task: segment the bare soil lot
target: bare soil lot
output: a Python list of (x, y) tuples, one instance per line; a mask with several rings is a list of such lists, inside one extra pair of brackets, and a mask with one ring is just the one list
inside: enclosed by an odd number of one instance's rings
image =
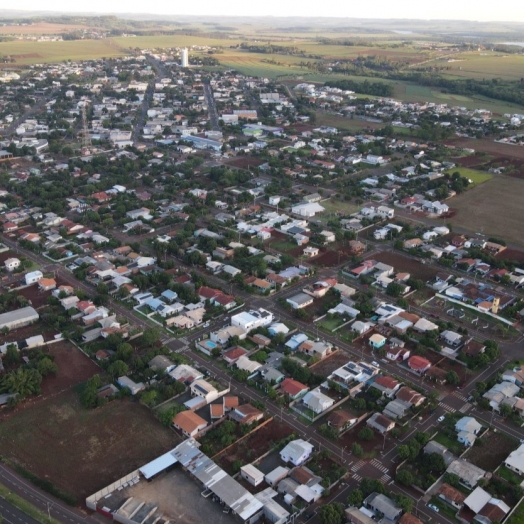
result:
[(396, 272), (405, 272), (410, 273), (411, 277), (416, 279), (420, 279), (425, 282), (434, 278), (437, 274), (437, 270), (427, 264), (424, 264), (415, 259), (407, 257), (399, 253), (383, 251), (370, 257), (368, 257), (380, 262), (388, 264), (394, 267)]
[(491, 431), (481, 438), (482, 445), (478, 446), (474, 446), (469, 449), (465, 457), (468, 461), (481, 468), (487, 471), (493, 472), (507, 457), (509, 453), (518, 447), (518, 442), (499, 432), (497, 434)]
[(227, 162), (228, 165), (233, 167), (242, 168), (257, 167), (264, 163), (264, 161), (258, 158), (248, 157), (239, 157)]
[(3, 456), (76, 497), (80, 504), (86, 497), (140, 466), (175, 447), (180, 441), (173, 432), (162, 427), (147, 408), (128, 400), (117, 400), (95, 410), (86, 410), (81, 407), (76, 393), (71, 391), (52, 398), (43, 403), (16, 411), (14, 415), (0, 425), (0, 445)]
[(229, 473), (232, 473), (234, 463), (238, 460), (244, 465), (252, 462), (266, 453), (274, 446), (293, 433), (293, 429), (288, 425), (277, 419), (274, 419), (244, 439), (238, 442), (213, 458), (213, 460)]
[(507, 144), (498, 143), (488, 139), (480, 139), (461, 138), (457, 139), (453, 139), (446, 142), (457, 147), (462, 147), (474, 149), (476, 151), (484, 152), (498, 157), (503, 156), (524, 160), (524, 147)]
[(314, 365), (311, 369), (315, 373), (321, 375), (325, 377), (329, 376), (333, 371), (346, 364), (350, 359), (346, 353), (339, 351), (330, 356)]
[[(40, 291), (37, 283), (28, 287), (19, 290), (16, 292), (31, 301), (32, 307), (37, 309), (43, 306), (47, 305), (47, 301), (52, 292), (51, 290), (47, 291)], [(67, 283), (59, 277), (55, 279), (58, 287), (61, 285), (67, 285)]]
[[(522, 211), (524, 207), (524, 181), (516, 178), (498, 175), (492, 179), (458, 196), (453, 199), (453, 207), (456, 211), (456, 215), (450, 220), (453, 225), (463, 227), (473, 232), (481, 231), (488, 236), (503, 238), (509, 242), (524, 246), (524, 240), (522, 236)], [(520, 149), (516, 146), (509, 146), (515, 149)]]

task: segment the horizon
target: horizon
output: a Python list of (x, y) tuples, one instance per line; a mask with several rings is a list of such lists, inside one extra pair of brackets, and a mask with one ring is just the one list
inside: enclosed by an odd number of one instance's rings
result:
[(406, 0), (399, 5), (380, 0), (373, 8), (373, 16), (370, 16), (367, 5), (340, 5), (334, 0), (324, 0), (322, 12), (318, 13), (318, 6), (310, 1), (306, 3), (290, 0), (283, 5), (275, 0), (267, 0), (263, 6), (250, 4), (234, 0), (219, 5), (209, 0), (201, 0), (198, 8), (190, 5), (179, 5), (169, 6), (159, 0), (151, 0), (146, 11), (142, 2), (131, 0), (124, 5), (114, 0), (92, 0), (87, 11), (83, 5), (72, 5), (61, 0), (47, 0), (44, 10), (39, 0), (19, 0), (15, 3), (5, 6), (0, 12), (7, 11), (34, 13), (65, 14), (90, 16), (105, 15), (131, 15), (216, 17), (220, 18), (233, 17), (239, 18), (246, 17), (287, 18), (342, 19), (428, 21), (463, 21), (485, 23), (495, 22), (506, 23), (524, 22), (524, 11), (517, 0), (508, 0), (494, 4), (476, 5), (474, 10), (467, 6), (450, 0), (443, 0), (437, 4), (426, 5), (414, 0)]

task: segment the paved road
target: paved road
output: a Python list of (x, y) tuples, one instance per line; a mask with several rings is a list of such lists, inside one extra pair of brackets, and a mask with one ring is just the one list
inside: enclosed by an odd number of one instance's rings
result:
[[(110, 522), (101, 516), (95, 514), (94, 518), (81, 513), (77, 510), (69, 506), (37, 488), (31, 483), (21, 477), (6, 466), (0, 464), (0, 482), (13, 492), (22, 497), (39, 509), (47, 513), (49, 511), (52, 517), (61, 522), (72, 524), (96, 524), (102, 522)], [(36, 522), (25, 515), (26, 520), (21, 522)], [(13, 521), (17, 523), (20, 521)]]
[(0, 497), (0, 514), (3, 518), (3, 522), (9, 524), (39, 524), (38, 522), (15, 507)]
[(207, 103), (209, 116), (212, 130), (216, 131), (220, 131), (220, 128), (218, 115), (212, 89), (209, 82), (205, 81), (203, 85), (204, 87), (204, 95)]

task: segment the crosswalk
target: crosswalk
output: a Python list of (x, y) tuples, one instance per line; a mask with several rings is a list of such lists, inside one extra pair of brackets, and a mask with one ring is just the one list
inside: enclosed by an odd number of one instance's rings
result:
[(385, 484), (386, 483), (387, 483), (391, 480), (391, 476), (388, 474), (389, 470), (387, 467), (382, 464), (379, 460), (375, 459), (373, 459), (370, 464), (384, 474), (380, 477), (380, 481)]
[(467, 403), (463, 405), (459, 410), (461, 413), (465, 413), (471, 408), (471, 404)]
[(462, 394), (456, 391), (452, 394), (456, 397), (465, 402), (467, 402), (468, 399)]
[(363, 460), (360, 460), (351, 467), (351, 471), (356, 472), (367, 463)]
[(357, 482), (359, 482), (363, 479), (362, 478), (361, 476), (357, 474), (353, 474), (352, 478)]
[(439, 406), (443, 408), (445, 410), (450, 413), (455, 413), (457, 410), (454, 408), (442, 402), (439, 402)]

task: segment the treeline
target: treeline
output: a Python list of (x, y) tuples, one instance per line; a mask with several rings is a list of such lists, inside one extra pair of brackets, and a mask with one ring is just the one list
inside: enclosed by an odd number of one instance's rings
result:
[(392, 85), (380, 82), (372, 82), (365, 80), (360, 82), (351, 80), (335, 80), (326, 82), (325, 85), (329, 87), (333, 87), (346, 90), (382, 97), (393, 97), (394, 89)]

